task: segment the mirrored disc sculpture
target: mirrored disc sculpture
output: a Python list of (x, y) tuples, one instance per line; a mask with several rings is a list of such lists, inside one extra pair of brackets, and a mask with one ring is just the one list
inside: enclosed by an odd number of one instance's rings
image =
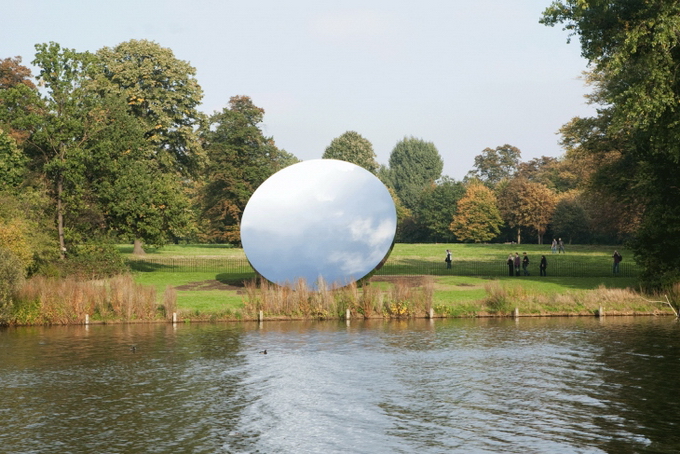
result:
[(389, 254), (394, 240), (397, 223), (395, 206), (389, 191), (376, 176), (359, 166), (343, 161), (327, 159), (320, 159), (301, 162), (285, 168), (271, 176), (254, 192), (243, 213), (240, 229), (242, 243), (246, 256), (256, 271), (271, 282), (292, 287), (302, 278), (310, 288), (317, 288), (322, 279), (329, 287), (340, 287), (361, 279), (373, 271)]

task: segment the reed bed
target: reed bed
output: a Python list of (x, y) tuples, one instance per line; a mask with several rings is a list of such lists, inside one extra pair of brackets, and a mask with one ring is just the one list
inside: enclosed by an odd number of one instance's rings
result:
[[(168, 313), (166, 305), (171, 305), (173, 301), (172, 292), (167, 292), (163, 299), (163, 305), (158, 305), (155, 287), (136, 284), (131, 275), (121, 275), (109, 279), (101, 280), (80, 281), (73, 278), (57, 279), (37, 276), (30, 279), (17, 291), (14, 309), (9, 321), (16, 324), (71, 324), (84, 323), (87, 315), (92, 320), (110, 321), (155, 320), (164, 312)], [(176, 308), (176, 292), (174, 298)]]
[(351, 317), (373, 318), (375, 317), (404, 318), (428, 315), (432, 307), (434, 294), (434, 279), (428, 276), (422, 286), (414, 287), (403, 281), (397, 281), (388, 290), (382, 290), (376, 285), (363, 285), (359, 287), (357, 283), (353, 282), (346, 286), (339, 288), (320, 282), (317, 289), (310, 288), (304, 280), (299, 280), (292, 286), (281, 286), (264, 281), (259, 284), (254, 279), (245, 283), (244, 315), (255, 318), (260, 310), (268, 317), (311, 318), (321, 319), (346, 317), (348, 309)]
[(483, 301), (479, 311), (486, 309), (489, 313), (499, 315), (510, 315), (516, 307), (522, 315), (597, 315), (602, 308), (606, 313), (623, 315), (646, 314), (659, 314), (667, 312), (662, 304), (648, 300), (641, 294), (629, 288), (608, 288), (603, 286), (590, 290), (578, 290), (555, 294), (549, 294), (533, 292), (520, 286), (512, 287), (505, 287), (496, 282), (484, 285), (487, 295)]

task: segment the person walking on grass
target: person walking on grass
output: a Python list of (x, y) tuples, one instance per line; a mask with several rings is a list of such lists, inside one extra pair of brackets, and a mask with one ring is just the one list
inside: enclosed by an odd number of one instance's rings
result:
[(517, 251), (515, 254), (514, 261), (515, 272), (515, 276), (520, 276), (520, 268), (521, 260), (519, 255)]
[(557, 239), (553, 238), (553, 240), (551, 246), (551, 250), (552, 254), (553, 254), (557, 253)]
[(539, 266), (540, 276), (547, 276), (546, 272), (547, 266), (547, 261), (545, 255), (542, 255), (541, 260)]
[(514, 274), (514, 259), (512, 254), (509, 254), (507, 261), (507, 263), (509, 270), (509, 276), (513, 276)]
[(619, 273), (619, 265), (622, 260), (622, 257), (620, 253), (616, 250), (615, 249), (613, 256), (613, 273), (616, 277)]
[(445, 257), (446, 267), (447, 269), (451, 269), (452, 259), (452, 255), (450, 250), (448, 248), (446, 251), (446, 259)]
[(523, 255), (522, 264), (523, 272), (525, 276), (529, 276), (530, 274), (528, 270), (529, 262), (529, 258), (526, 252), (524, 252)]
[(566, 253), (564, 248), (564, 244), (562, 239), (560, 237), (558, 240), (558, 254), (561, 253)]

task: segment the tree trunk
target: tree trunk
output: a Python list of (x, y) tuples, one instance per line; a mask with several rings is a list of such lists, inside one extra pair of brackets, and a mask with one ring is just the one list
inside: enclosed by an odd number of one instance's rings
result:
[(134, 241), (133, 252), (134, 255), (144, 255), (146, 254), (143, 248), (141, 239), (136, 238)]
[(517, 244), (521, 244), (521, 228), (518, 227), (517, 232)]
[(57, 223), (58, 231), (59, 249), (60, 259), (64, 260), (66, 250), (65, 245), (64, 232), (63, 209), (62, 199), (63, 195), (63, 177), (59, 176), (57, 183)]

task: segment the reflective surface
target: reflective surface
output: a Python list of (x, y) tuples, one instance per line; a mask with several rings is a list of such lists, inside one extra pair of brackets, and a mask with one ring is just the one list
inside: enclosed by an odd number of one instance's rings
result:
[(328, 284), (341, 286), (360, 279), (372, 271), (390, 251), (396, 230), (396, 213), (393, 201), (387, 189), (373, 174), (358, 166), (342, 161), (324, 159), (305, 161), (283, 169), (264, 182), (255, 192), (245, 208), (241, 223), (241, 239), (245, 253), (254, 268), (268, 280), (283, 285), (293, 285), (302, 277), (313, 288), (320, 277)]
[(584, 318), (449, 320), (342, 322), (145, 325), (0, 329), (0, 453), (93, 453), (188, 452), (197, 453), (522, 453), (677, 453), (680, 447), (680, 400), (676, 385), (680, 379), (679, 324), (668, 318)]

